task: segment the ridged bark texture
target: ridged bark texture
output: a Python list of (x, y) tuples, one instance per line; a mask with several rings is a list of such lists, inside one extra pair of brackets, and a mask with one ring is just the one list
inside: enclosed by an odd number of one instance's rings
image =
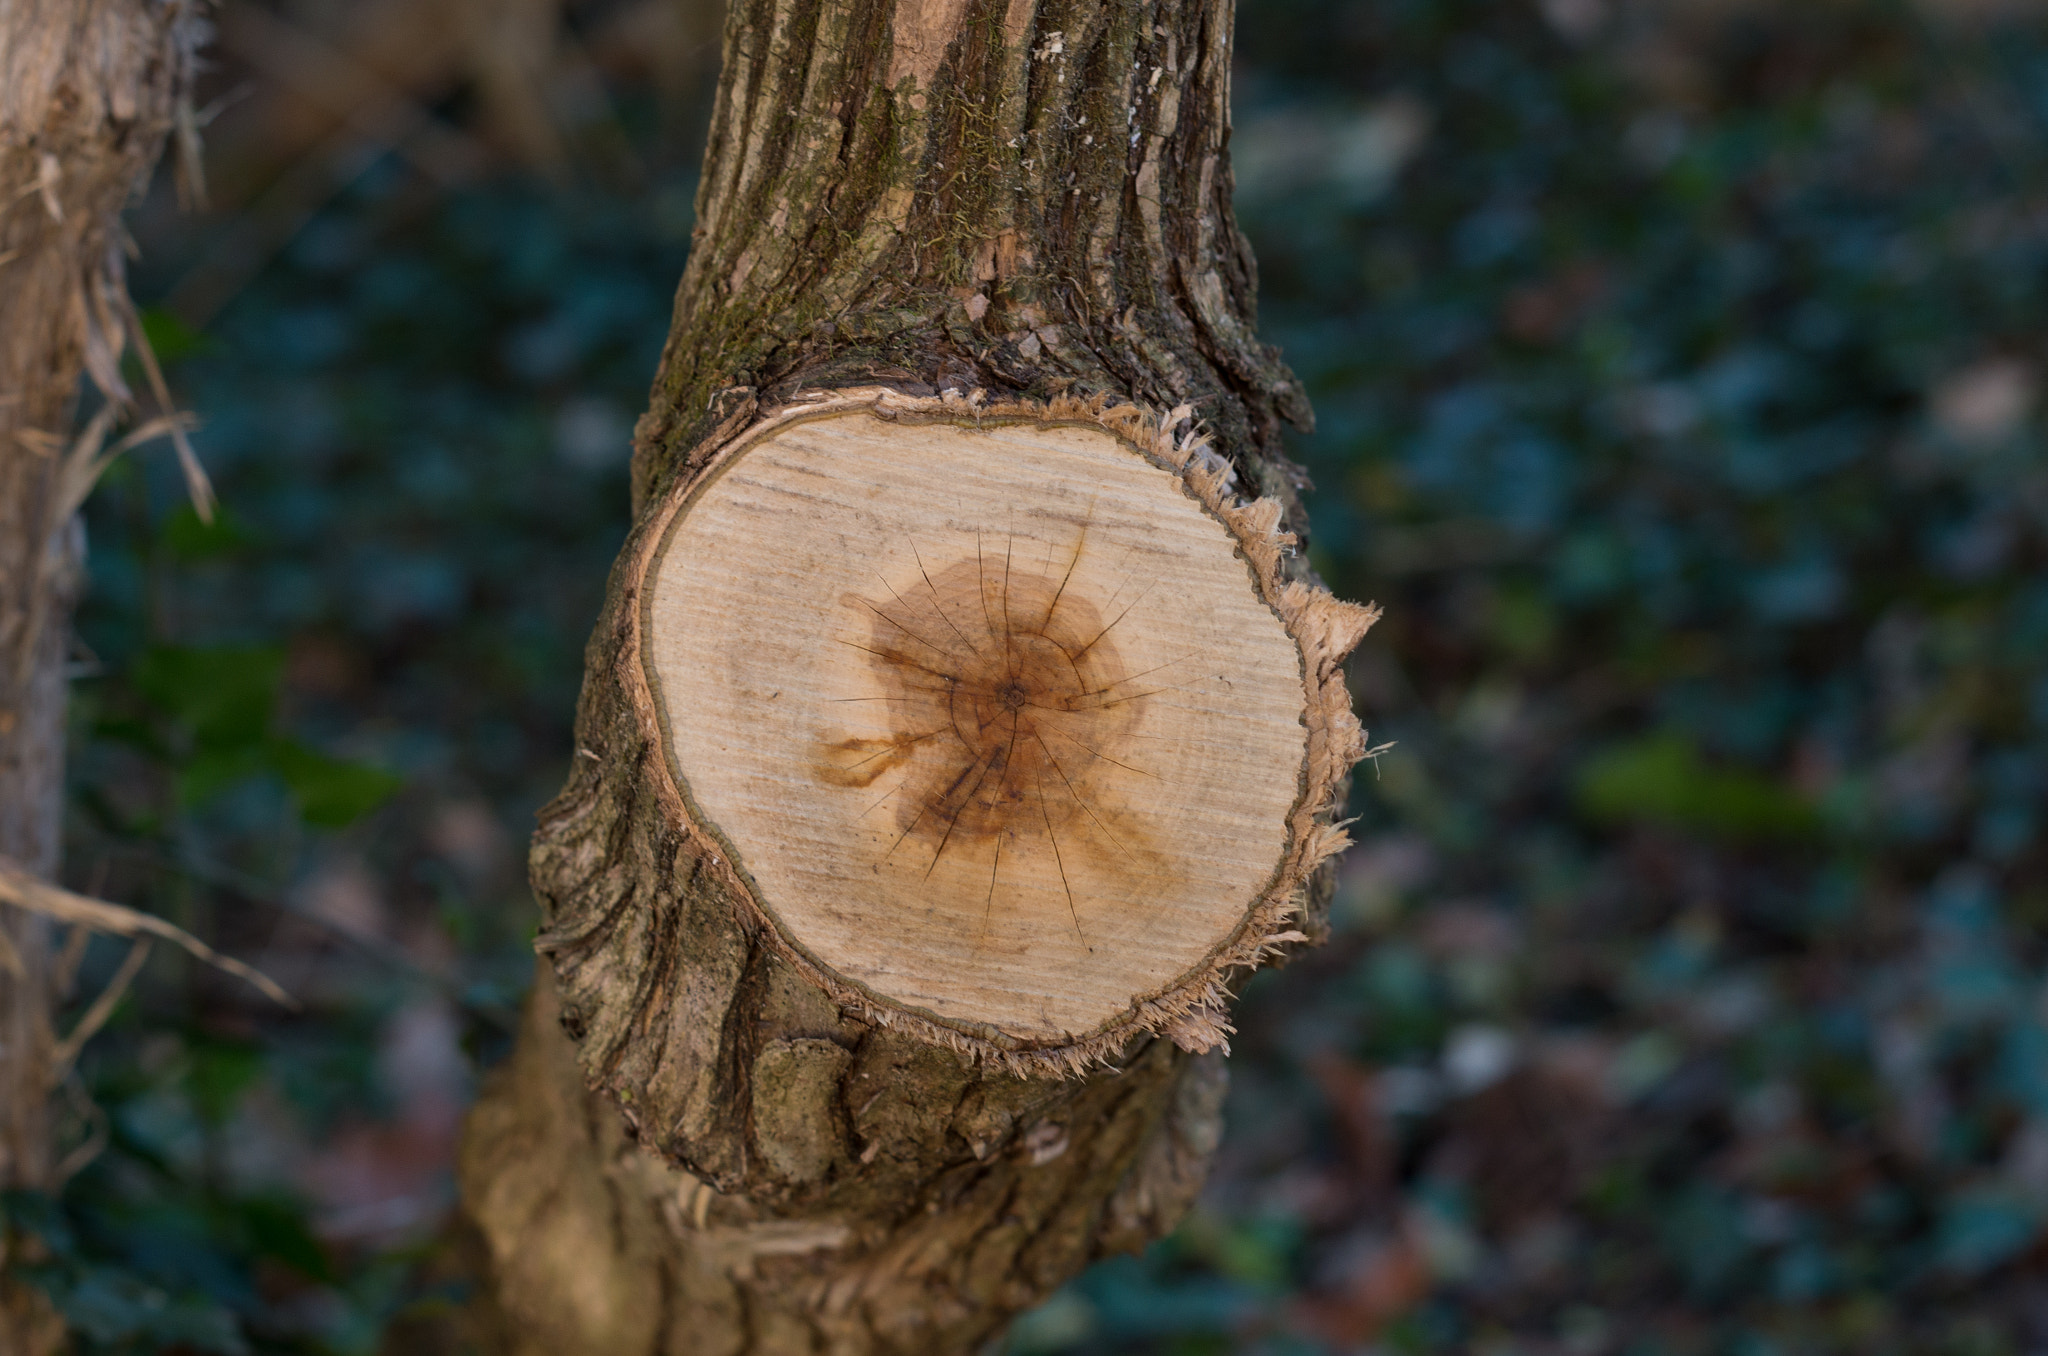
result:
[[(845, 1012), (751, 929), (652, 790), (662, 753), (619, 677), (635, 664), (638, 594), (622, 566), (591, 642), (570, 783), (542, 814), (531, 869), (544, 912), (542, 978), (515, 1056), (485, 1089), (460, 1165), (466, 1206), (489, 1276), (472, 1332), (500, 1351), (680, 1356), (971, 1352), (1092, 1259), (1143, 1246), (1174, 1224), (1194, 1198), (1218, 1136), (1223, 1062), (1140, 1036), (1087, 1077), (1022, 1076)], [(1252, 258), (1232, 219), (1227, 149), (1231, 0), (736, 0), (700, 193), (696, 239), (648, 413), (637, 428), (634, 493), (644, 517), (621, 562), (645, 552), (646, 507), (726, 440), (809, 389), (862, 387), (994, 401), (1114, 398), (1164, 410), (1188, 404), (1213, 433), (1224, 484), (1278, 500), (1285, 525), (1300, 532), (1299, 477), (1280, 447), (1282, 421), (1308, 422), (1299, 384), (1254, 334)], [(1327, 874), (1310, 891), (1305, 932), (1319, 933)]]
[(689, 469), (689, 452), (747, 396), (894, 376), (910, 393), (972, 388), (1032, 399), (1106, 392), (1165, 410), (1189, 402), (1260, 493), (1293, 503), (1299, 484), (1279, 444), (1282, 420), (1307, 428), (1311, 415), (1298, 381), (1255, 335), (1256, 265), (1232, 215), (1228, 157), (1231, 0), (737, 0), (728, 21), (723, 74), (698, 197), (699, 224), (651, 407), (639, 429), (636, 485), (643, 495)]
[[(58, 865), (63, 795), (65, 676), (71, 612), (82, 580), (84, 540), (71, 512), (66, 455), (81, 370), (89, 369), (102, 393), (126, 403), (119, 362), (126, 331), (121, 209), (145, 185), (185, 97), (202, 31), (196, 4), (145, 0), (0, 0), (0, 853), (47, 878)], [(61, 1166), (50, 1117), (51, 994), (48, 924), (32, 915), (0, 905), (0, 1186), (48, 1190), (58, 1186)], [(0, 1353), (56, 1350), (62, 1333), (37, 1297), (0, 1279)]]

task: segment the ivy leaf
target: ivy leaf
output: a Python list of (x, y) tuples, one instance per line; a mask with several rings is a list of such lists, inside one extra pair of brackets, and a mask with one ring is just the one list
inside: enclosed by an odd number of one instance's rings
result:
[(224, 556), (250, 544), (255, 538), (224, 505), (216, 505), (212, 523), (202, 521), (190, 504), (181, 504), (164, 522), (160, 530), (161, 539), (174, 557), (182, 561), (193, 562)]
[(1747, 770), (1709, 765), (1682, 735), (1667, 731), (1609, 748), (1592, 756), (1580, 769), (1575, 790), (1578, 808), (1592, 820), (1612, 824), (1651, 823), (1726, 840), (1794, 839), (1810, 836), (1819, 823), (1813, 807), (1781, 783)]
[(175, 725), (188, 733), (197, 752), (226, 753), (260, 746), (269, 733), (283, 665), (283, 650), (272, 646), (191, 647), (157, 646), (145, 652), (133, 667), (133, 682), (142, 695)]
[(298, 802), (302, 816), (308, 823), (321, 828), (343, 828), (378, 807), (403, 785), (403, 777), (367, 764), (336, 760), (291, 740), (272, 740), (268, 750), (268, 763), (283, 779)]

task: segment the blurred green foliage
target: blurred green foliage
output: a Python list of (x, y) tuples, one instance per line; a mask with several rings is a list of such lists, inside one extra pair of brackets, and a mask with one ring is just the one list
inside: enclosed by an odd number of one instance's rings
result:
[[(1388, 608), (1352, 667), (1363, 717), (1394, 749), (1359, 772), (1332, 943), (1246, 990), (1225, 1151), (1197, 1216), (1146, 1256), (1105, 1262), (1017, 1325), (1013, 1353), (2010, 1354), (2048, 1349), (2048, 874), (2039, 827), (2048, 781), (2048, 493), (2040, 405), (2048, 252), (2048, 29), (1937, 25), (1902, 0), (1629, 9), (1577, 0), (1246, 0), (1239, 23), (1238, 205), (1263, 267), (1263, 327), (1309, 382), (1321, 423), (1294, 445), (1317, 482), (1311, 558), (1339, 590)], [(451, 1111), (432, 1095), (502, 1049), (532, 921), (511, 846), (563, 774), (582, 642), (625, 518), (625, 443), (661, 341), (687, 234), (686, 181), (624, 197), (504, 186), (424, 199), (387, 159), (325, 209), (203, 335), (148, 315), (227, 507), (211, 528), (190, 514), (169, 464), (125, 465), (94, 502), (71, 857), (75, 874), (276, 968), (310, 1008), (287, 1020), (170, 957), (159, 958), (82, 1067), (108, 1143), (62, 1202), (7, 1201), (89, 1351), (366, 1352), (414, 1291), (406, 1278), (446, 1200)], [(95, 943), (78, 1003), (120, 959)]]
[[(371, 1353), (398, 1311), (460, 1299), (412, 1279), (453, 1196), (452, 1152), (472, 1067), (501, 1053), (531, 965), (532, 908), (518, 867), (518, 839), (565, 772), (583, 639), (626, 519), (628, 435), (664, 335), (688, 222), (641, 199), (568, 199), (512, 184), (422, 205), (398, 161), (385, 160), (348, 188), (203, 335), (154, 308), (144, 318), (181, 399), (205, 418), (195, 441), (223, 496), (213, 523), (199, 521), (168, 458), (117, 465), (88, 509), (94, 582), (79, 622), (84, 657), (75, 687), (70, 872), (86, 887), (167, 916), (272, 972), (307, 1008), (293, 1017), (177, 957), (158, 955), (84, 1056), (68, 1106), (67, 1148), (104, 1144), (56, 1204), (24, 1197), (6, 1202), (6, 1227), (40, 1241), (33, 1274), (58, 1299), (84, 1352)], [(191, 263), (174, 230), (148, 252), (136, 287), (145, 296)], [(116, 970), (122, 948), (96, 941), (85, 951), (73, 1017)], [(654, 196), (687, 203), (687, 182)]]
[(1606, 748), (1589, 757), (1578, 772), (1575, 790), (1577, 807), (1593, 821), (1616, 825), (1649, 824), (1730, 840), (1802, 837), (1812, 833), (1815, 818), (1810, 807), (1782, 783), (1748, 770), (1708, 767), (1684, 734), (1663, 732)]
[(269, 774), (283, 780), (306, 824), (327, 829), (343, 828), (370, 812), (399, 789), (404, 779), (370, 765), (334, 759), (273, 732), (284, 653), (275, 646), (204, 647), (154, 646), (137, 656), (129, 678), (156, 720), (103, 719), (98, 730), (106, 738), (130, 737), (150, 755), (173, 769), (177, 800), (186, 808), (205, 802), (244, 778)]
[[(2048, 34), (2025, 22), (1961, 27), (1906, 3), (1665, 7), (1438, 0), (1263, 0), (1242, 11), (1238, 209), (1262, 263), (1262, 325), (1309, 382), (1320, 425), (1295, 445), (1316, 481), (1312, 559), (1340, 590), (1387, 607), (1352, 669), (1364, 720), (1393, 750), (1360, 772), (1332, 945), (1249, 986), (1236, 1047), (1231, 1133), (1201, 1216), (1142, 1263), (1099, 1269), (1055, 1301), (1053, 1332), (1021, 1326), (1012, 1350), (1105, 1353), (1213, 1350), (1536, 1353), (2034, 1352), (2048, 1347), (2048, 1034), (2043, 977), (2048, 868), (2039, 827), (2048, 772), (2048, 494), (2042, 423)], [(1272, 1270), (1230, 1260), (1278, 1227), (1290, 1242)]]

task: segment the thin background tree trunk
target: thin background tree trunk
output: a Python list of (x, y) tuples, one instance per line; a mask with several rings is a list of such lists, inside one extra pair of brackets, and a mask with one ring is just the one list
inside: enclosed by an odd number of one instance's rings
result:
[[(849, 1016), (772, 952), (691, 870), (692, 855), (644, 789), (652, 747), (606, 674), (637, 659), (626, 639), (638, 599), (620, 570), (592, 641), (571, 782), (542, 814), (531, 866), (545, 915), (540, 980), (515, 1054), (489, 1085), (471, 1123), (460, 1169), (472, 1235), (488, 1277), (475, 1331), (497, 1350), (614, 1356), (969, 1352), (1097, 1256), (1140, 1247), (1172, 1226), (1192, 1202), (1217, 1137), (1225, 1076), (1220, 1054), (1189, 1055), (1163, 1039), (1138, 1038), (1108, 1068), (1083, 1079), (1013, 1076)], [(1298, 382), (1254, 334), (1255, 265), (1231, 214), (1227, 158), (1232, 0), (735, 0), (698, 202), (699, 227), (634, 461), (636, 511), (692, 472), (710, 444), (801, 389), (881, 384), (918, 396), (981, 390), (991, 399), (1109, 396), (1163, 410), (1186, 404), (1212, 429), (1243, 494), (1276, 498), (1295, 532), (1305, 526), (1280, 427), (1311, 417)], [(1310, 891), (1308, 933), (1319, 934), (1328, 876)]]
[[(183, 106), (203, 29), (196, 4), (178, 0), (0, 0), (0, 853), (48, 879), (58, 867), (62, 816), (67, 654), (72, 610), (83, 579), (83, 535), (67, 506), (76, 487), (72, 428), (81, 371), (89, 368), (103, 396), (123, 408), (130, 402), (119, 364), (128, 327), (119, 211), (142, 189)], [(51, 1117), (52, 986), (49, 924), (34, 915), (0, 905), (0, 1186), (48, 1191), (60, 1185), (62, 1159)], [(0, 1278), (0, 1354), (56, 1350), (62, 1330), (36, 1294)]]

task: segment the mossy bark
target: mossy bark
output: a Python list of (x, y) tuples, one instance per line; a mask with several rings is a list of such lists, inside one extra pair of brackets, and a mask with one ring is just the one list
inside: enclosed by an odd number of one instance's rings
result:
[(698, 202), (699, 224), (650, 410), (640, 424), (635, 487), (641, 499), (685, 472), (707, 432), (746, 403), (781, 391), (892, 380), (913, 391), (976, 387), (1025, 399), (1106, 392), (1163, 409), (1189, 402), (1260, 492), (1292, 505), (1298, 485), (1279, 442), (1283, 420), (1307, 427), (1309, 408), (1297, 380), (1255, 335), (1256, 265), (1232, 215), (1228, 138), (1231, 0), (735, 0)]
[[(1140, 1036), (1089, 1077), (1019, 1076), (844, 1011), (755, 932), (651, 788), (662, 750), (620, 676), (638, 662), (635, 573), (623, 562), (591, 643), (570, 783), (542, 814), (531, 869), (544, 912), (540, 981), (515, 1055), (485, 1089), (460, 1165), (469, 1231), (488, 1277), (472, 1333), (500, 1351), (617, 1354), (943, 1353), (971, 1351), (1094, 1258), (1140, 1247), (1172, 1226), (1191, 1202), (1216, 1141), (1225, 1076), (1220, 1058)], [(641, 522), (620, 560), (645, 554), (649, 504), (699, 467), (711, 448), (806, 391), (863, 386), (1000, 401), (1096, 397), (1196, 411), (1245, 494), (1272, 497), (1298, 532), (1300, 478), (1280, 447), (1282, 422), (1309, 420), (1299, 384), (1253, 331), (1254, 263), (1231, 215), (1227, 149), (1231, 0), (735, 0), (700, 193), (697, 234), (649, 410), (637, 428), (634, 489)], [(1308, 899), (1311, 936), (1327, 880)]]

